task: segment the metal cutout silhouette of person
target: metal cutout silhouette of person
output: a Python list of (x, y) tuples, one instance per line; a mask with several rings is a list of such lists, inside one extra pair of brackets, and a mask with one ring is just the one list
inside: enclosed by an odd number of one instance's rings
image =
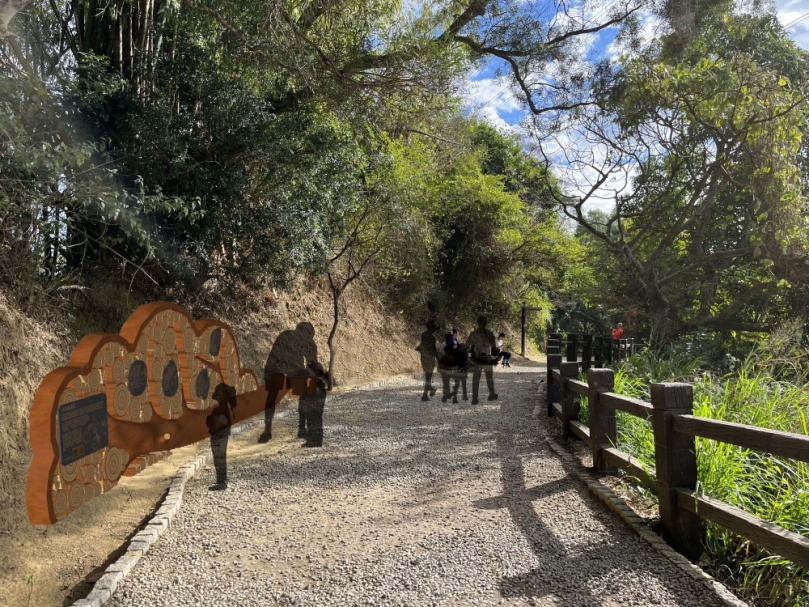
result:
[(231, 423), (233, 418), (232, 411), (237, 405), (235, 388), (220, 383), (215, 389), (213, 397), (218, 403), (206, 418), (206, 424), (211, 435), (210, 441), (216, 475), (216, 483), (208, 488), (212, 490), (223, 490), (227, 488), (227, 451), (230, 434)]
[(328, 375), (319, 362), (312, 362), (309, 366), (315, 377), (315, 392), (301, 397), (299, 403), (299, 430), (298, 437), (307, 439), (302, 446), (307, 448), (314, 447), (322, 447), (323, 441), (323, 415), (327, 394)]
[[(281, 374), (288, 377), (303, 378), (310, 377), (316, 373), (312, 370), (312, 365), (318, 362), (318, 349), (314, 340), (315, 330), (311, 323), (305, 321), (299, 323), (294, 330), (287, 330), (280, 333), (274, 342), (264, 368), (265, 384), (270, 385), (272, 375)], [(275, 403), (268, 400), (265, 410), (265, 429), (259, 438), (259, 442), (265, 443), (272, 439), (272, 421), (275, 410)], [(299, 417), (299, 428), (298, 437), (303, 438), (306, 433), (304, 426), (305, 421), (303, 417)]]
[(466, 342), (469, 348), (474, 349), (471, 363), (473, 376), (472, 389), (472, 404), (478, 404), (479, 388), (481, 373), (485, 373), (488, 390), (488, 400), (498, 400), (498, 395), (494, 392), (493, 365), (490, 359), (493, 350), (496, 346), (496, 339), (493, 332), (486, 328), (487, 320), (486, 316), (478, 316), (478, 326), (469, 336)]
[(426, 324), (426, 330), (422, 332), (420, 342), (416, 349), (419, 353), (425, 380), (424, 389), (421, 401), (427, 401), (438, 391), (432, 385), (432, 380), (437, 361), (440, 359), (436, 345), (435, 333), (439, 328), (433, 320), (428, 320)]

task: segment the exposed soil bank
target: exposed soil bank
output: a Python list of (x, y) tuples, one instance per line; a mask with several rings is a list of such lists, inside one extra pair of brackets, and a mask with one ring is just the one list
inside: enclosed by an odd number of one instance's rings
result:
[[(146, 299), (111, 281), (80, 292), (74, 303), (73, 316), (56, 313), (40, 321), (22, 313), (0, 289), (0, 604), (8, 607), (62, 605), (87, 592), (82, 585), (135, 530), (149, 514), (166, 489), (175, 470), (203, 449), (209, 449), (207, 441), (175, 451), (168, 459), (131, 478), (123, 478), (118, 486), (102, 499), (93, 500), (68, 519), (50, 527), (35, 527), (28, 523), (24, 498), (25, 484), (31, 453), (28, 437), (28, 415), (35, 390), (47, 372), (66, 363), (79, 337), (92, 332), (117, 332), (124, 321)], [(378, 378), (420, 371), (416, 346), (422, 326), (405, 315), (386, 309), (372, 293), (357, 288), (344, 295), (344, 314), (336, 339), (338, 351), (336, 376), (344, 388)], [(316, 282), (300, 283), (289, 293), (268, 293), (249, 305), (222, 305), (217, 313), (210, 302), (180, 302), (195, 318), (215, 316), (232, 325), (242, 357), (242, 367), (253, 369), (261, 379), (265, 362), (278, 334), (306, 320), (314, 325), (320, 360), (327, 364), (326, 338), (331, 325), (331, 302), (329, 293)], [(280, 447), (285, 438), (278, 434), (271, 445), (264, 445), (270, 450)]]

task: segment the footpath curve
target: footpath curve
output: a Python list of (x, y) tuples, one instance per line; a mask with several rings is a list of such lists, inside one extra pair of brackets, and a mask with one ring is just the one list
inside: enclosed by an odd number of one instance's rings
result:
[[(588, 491), (575, 472), (550, 447), (532, 413), (537, 403), (535, 382), (545, 375), (536, 367), (495, 373), (499, 401), (470, 402), (421, 401), (421, 386), (414, 380), (346, 393), (325, 405), (325, 448), (299, 450), (297, 446), (268, 457), (257, 443), (260, 426), (231, 439), (230, 488), (221, 492), (207, 491), (215, 476), (210, 468), (188, 481), (170, 527), (149, 547), (106, 605), (116, 606), (257, 605), (528, 605), (584, 607), (630, 605), (719, 607), (723, 600), (646, 543)], [(295, 426), (298, 418), (294, 414), (277, 421), (278, 426)]]

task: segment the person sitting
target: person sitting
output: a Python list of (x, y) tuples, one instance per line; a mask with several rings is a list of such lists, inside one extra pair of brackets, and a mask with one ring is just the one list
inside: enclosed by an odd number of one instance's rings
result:
[(618, 340), (622, 339), (624, 332), (623, 327), (623, 323), (619, 322), (618, 324), (617, 322), (617, 327), (613, 332), (613, 340)]
[(445, 350), (446, 354), (453, 356), (455, 365), (457, 365), (461, 371), (466, 371), (466, 364), (468, 356), (468, 353), (463, 349), (458, 337), (458, 330), (454, 328), (447, 336)]
[(502, 367), (510, 367), (510, 361), (511, 353), (504, 350), (504, 344), (505, 334), (501, 332), (498, 336), (495, 347), (492, 348), (492, 354), (496, 356), (502, 356)]

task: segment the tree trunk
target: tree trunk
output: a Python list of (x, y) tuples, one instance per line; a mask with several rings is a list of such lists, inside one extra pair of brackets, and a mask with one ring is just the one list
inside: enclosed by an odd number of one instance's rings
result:
[(337, 383), (334, 377), (335, 367), (335, 356), (334, 339), (339, 321), (339, 299), (342, 293), (342, 289), (332, 286), (333, 308), (333, 324), (327, 341), (329, 353), (328, 382), (328, 390), (332, 390)]

